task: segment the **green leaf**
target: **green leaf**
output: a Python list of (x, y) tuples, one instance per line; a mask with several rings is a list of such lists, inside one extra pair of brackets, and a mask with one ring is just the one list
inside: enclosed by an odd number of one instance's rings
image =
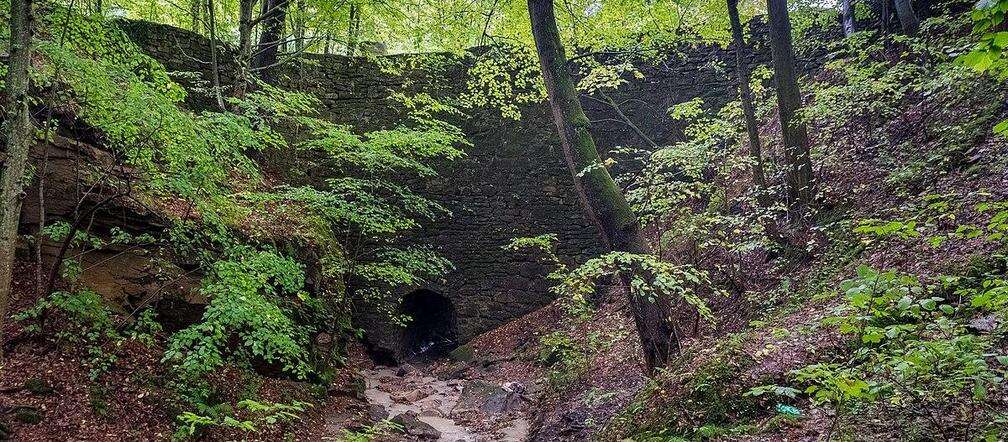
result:
[(993, 129), (994, 133), (1002, 135), (1008, 136), (1008, 119), (1004, 119), (995, 125)]

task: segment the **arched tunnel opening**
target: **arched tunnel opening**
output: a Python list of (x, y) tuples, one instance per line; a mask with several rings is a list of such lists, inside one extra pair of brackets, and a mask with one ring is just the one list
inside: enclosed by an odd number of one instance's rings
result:
[(446, 355), (458, 345), (457, 340), (456, 315), (455, 308), (451, 301), (442, 294), (430, 290), (422, 289), (411, 292), (403, 298), (401, 306), (401, 313), (411, 318), (402, 332), (403, 355), (405, 360), (416, 362), (427, 362)]

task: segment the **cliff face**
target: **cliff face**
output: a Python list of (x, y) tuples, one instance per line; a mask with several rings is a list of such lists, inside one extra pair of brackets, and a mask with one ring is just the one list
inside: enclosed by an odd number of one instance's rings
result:
[[(534, 257), (517, 256), (501, 248), (513, 238), (554, 232), (560, 238), (560, 258), (573, 263), (601, 252), (594, 227), (583, 215), (547, 107), (542, 103), (521, 106), (521, 120), (505, 119), (498, 109), (472, 109), (452, 123), (461, 127), (472, 144), (464, 158), (441, 167), (439, 178), (418, 183), (422, 193), (449, 208), (453, 215), (420, 230), (412, 240), (432, 244), (456, 266), (443, 281), (404, 289), (400, 295), (433, 292), (444, 324), (436, 327), (438, 336), (454, 346), (546, 304), (553, 299), (542, 276), (547, 272)], [(415, 63), (425, 56), (405, 55), (385, 57), (379, 61), (314, 54), (280, 67), (270, 75), (280, 87), (317, 94), (324, 107), (318, 111), (329, 119), (365, 130), (394, 126), (399, 118), (391, 93), (398, 91), (425, 92), (437, 97), (457, 96), (465, 92), (474, 58), (435, 54), (438, 64)], [(625, 84), (611, 95), (624, 114), (637, 124), (646, 136), (662, 146), (682, 138), (682, 125), (668, 116), (667, 108), (700, 96), (713, 110), (734, 99), (733, 54), (719, 47), (693, 46), (672, 50), (669, 56), (651, 65), (638, 66), (645, 78)], [(212, 105), (209, 97), (196, 91), (210, 84), (209, 41), (197, 34), (163, 25), (129, 21), (119, 23), (143, 51), (162, 62), (169, 70), (197, 73), (179, 80), (193, 91), (188, 101), (195, 109)], [(605, 103), (583, 100), (601, 150), (648, 144)], [(387, 323), (385, 315), (367, 307), (358, 313), (358, 322), (365, 328), (370, 344), (394, 357), (408, 356), (407, 342), (426, 331), (404, 330)], [(313, 180), (327, 178), (327, 170), (291, 170), (295, 167), (278, 158), (264, 161), (279, 174)], [(222, 84), (230, 84), (234, 70), (233, 58), (225, 48), (220, 59)], [(746, 62), (753, 66), (766, 63), (770, 56), (758, 31), (755, 52)], [(634, 165), (620, 162), (615, 171)], [(820, 63), (817, 57), (808, 63), (811, 67)]]
[[(67, 259), (79, 260), (80, 276), (75, 283), (94, 291), (127, 312), (153, 304), (165, 318), (167, 324), (186, 323), (199, 319), (199, 306), (203, 301), (195, 290), (201, 274), (184, 270), (186, 264), (174, 256), (169, 256), (153, 243), (118, 244), (110, 239), (118, 230), (133, 236), (148, 235), (152, 238), (161, 238), (165, 233), (168, 223), (156, 209), (144, 206), (134, 194), (126, 190), (130, 173), (106, 151), (89, 143), (87, 134), (72, 133), (69, 129), (54, 137), (50, 143), (36, 145), (32, 153), (33, 164), (42, 164), (41, 158), (45, 157), (44, 180), (35, 179), (27, 190), (21, 215), (20, 230), (23, 235), (36, 236), (39, 223), (40, 183), (44, 183), (41, 200), (45, 207), (46, 225), (52, 225), (54, 221), (64, 222), (67, 228), (79, 220), (80, 230), (95, 236), (97, 242), (73, 240), (62, 254)], [(42, 257), (44, 270), (41, 280), (43, 287), (47, 284), (52, 265), (64, 245), (62, 238), (43, 237)], [(23, 244), (20, 253), (34, 253), (34, 245)], [(63, 282), (59, 280), (55, 288), (61, 290)], [(104, 180), (94, 181), (97, 176), (107, 176)], [(180, 300), (189, 310), (179, 307)]]

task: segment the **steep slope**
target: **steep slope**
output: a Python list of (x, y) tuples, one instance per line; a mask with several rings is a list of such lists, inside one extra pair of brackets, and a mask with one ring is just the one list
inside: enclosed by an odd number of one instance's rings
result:
[[(716, 317), (713, 323), (685, 321), (683, 332), (691, 336), (676, 363), (651, 382), (640, 377), (638, 352), (625, 306), (612, 294), (588, 314), (563, 300), (472, 341), (472, 353), (485, 375), (542, 386), (530, 389), (536, 401), (532, 440), (674, 440), (698, 438), (750, 440), (819, 440), (833, 436), (861, 441), (937, 437), (951, 441), (983, 436), (997, 438), (1004, 428), (996, 416), (1005, 411), (1003, 313), (1005, 205), (1008, 195), (1008, 140), (990, 130), (1007, 112), (993, 97), (1006, 93), (1003, 85), (958, 66), (950, 55), (968, 46), (960, 17), (930, 19), (918, 41), (865, 36), (835, 45), (835, 60), (804, 82), (820, 195), (815, 216), (796, 222), (775, 214), (785, 242), (749, 242), (748, 227), (761, 237), (763, 210), (746, 197), (755, 188), (744, 171), (718, 172), (718, 162), (745, 153), (744, 145), (702, 167), (712, 167), (707, 177), (721, 200), (695, 199), (671, 220), (668, 259), (707, 268), (715, 282), (729, 289), (729, 296), (708, 299)], [(778, 129), (769, 118), (761, 133), (770, 143), (770, 164), (779, 163)], [(707, 244), (691, 243), (693, 228)], [(866, 312), (864, 298), (875, 304)], [(733, 216), (742, 224), (723, 222)]]

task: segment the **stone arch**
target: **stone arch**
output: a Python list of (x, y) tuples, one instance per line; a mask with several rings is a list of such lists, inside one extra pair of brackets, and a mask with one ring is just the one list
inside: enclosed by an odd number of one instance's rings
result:
[(457, 315), (455, 307), (452, 301), (440, 293), (426, 289), (419, 289), (406, 294), (402, 299), (400, 310), (402, 314), (410, 316), (411, 319), (403, 329), (401, 335), (401, 346), (403, 358), (407, 360), (418, 361), (432, 360), (445, 355), (458, 345)]

